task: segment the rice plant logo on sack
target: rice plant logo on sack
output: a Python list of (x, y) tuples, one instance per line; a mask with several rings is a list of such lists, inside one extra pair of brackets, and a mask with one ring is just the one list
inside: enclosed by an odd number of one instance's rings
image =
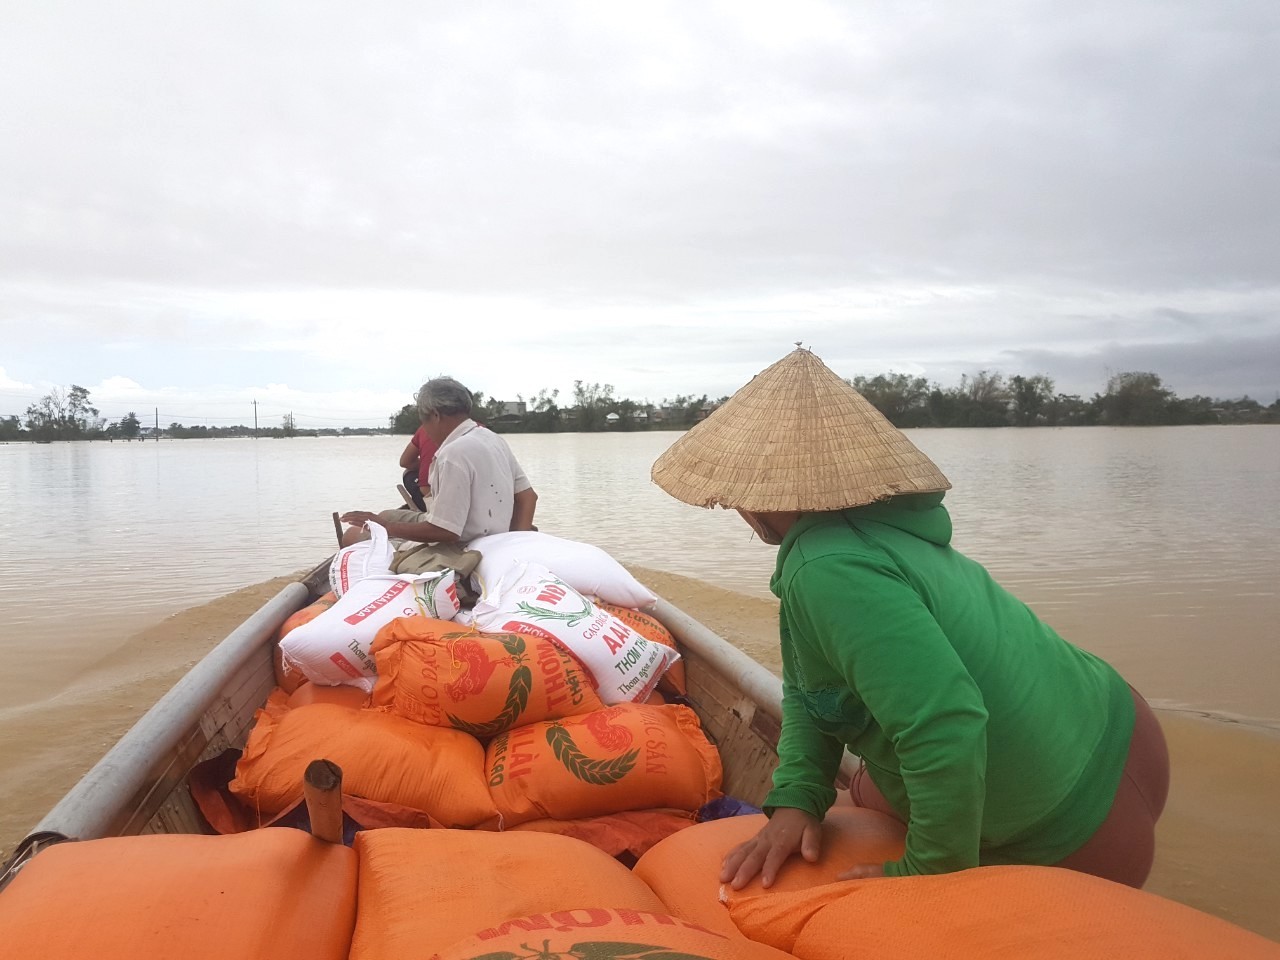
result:
[[(522, 600), (516, 604), (516, 610), (532, 621), (563, 622), (567, 628), (573, 628), (592, 616), (595, 611), (591, 603), (560, 580), (546, 580), (537, 586), (538, 593), (533, 604)], [(535, 624), (513, 619), (500, 628), (505, 631), (518, 632), (534, 635), (553, 642), (561, 642), (553, 632), (539, 629)], [(559, 610), (552, 608), (575, 597), (582, 609)]]
[[(583, 908), (557, 911), (514, 919), (476, 934), (477, 949), (488, 941), (501, 940), (492, 947), (505, 947), (519, 936), (518, 949), (492, 950), (468, 955), (466, 960), (713, 960), (702, 953), (693, 953), (677, 949), (678, 942), (693, 937), (725, 946), (729, 945), (723, 936), (695, 923), (662, 914), (626, 909)], [(608, 939), (574, 941), (589, 929), (597, 930), (597, 936), (612, 937)], [(450, 956), (463, 960), (461, 952)]]
[(419, 601), (426, 611), (427, 615), (434, 619), (451, 620), (456, 616), (460, 608), (457, 591), (456, 574), (451, 570), (432, 580), (426, 582)]
[[(555, 756), (574, 777), (587, 784), (604, 786), (618, 782), (634, 768), (640, 752), (638, 748), (627, 751), (619, 756), (607, 759), (596, 759), (583, 752), (573, 735), (560, 723), (552, 723), (547, 729), (546, 738)], [(623, 727), (612, 725), (611, 721), (622, 711), (614, 708), (590, 714), (582, 724), (604, 750), (625, 750), (632, 742), (631, 733)]]
[(476, 724), (465, 721), (451, 714), (445, 715), (452, 726), (480, 739), (487, 739), (514, 726), (519, 715), (526, 709), (531, 691), (533, 677), (531, 669), (525, 665), (525, 643), (522, 637), (512, 634), (497, 637), (510, 657), (497, 661), (491, 661), (480, 644), (475, 640), (461, 639), (451, 646), (453, 654), (465, 665), (462, 675), (446, 686), (447, 693), (455, 703), (483, 689), (489, 678), (500, 663), (514, 664), (516, 668), (512, 673), (504, 705), (498, 715), (485, 723)]
[(539, 948), (523, 942), (520, 946), (524, 952), (502, 951), (474, 955), (467, 960), (714, 960), (704, 955), (673, 951), (667, 946), (609, 941), (584, 941), (565, 946), (561, 949), (551, 949), (551, 940), (544, 940)]

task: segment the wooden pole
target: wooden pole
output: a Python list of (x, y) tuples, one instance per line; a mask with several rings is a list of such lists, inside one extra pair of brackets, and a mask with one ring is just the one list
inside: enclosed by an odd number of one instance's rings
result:
[(339, 517), (339, 513), (335, 511), (332, 514), (332, 518), (337, 539), (339, 546), (341, 546), (343, 534), (342, 525)]
[(328, 760), (315, 760), (308, 765), (304, 774), (304, 796), (313, 836), (327, 843), (343, 844), (342, 781), (342, 772), (340, 767)]

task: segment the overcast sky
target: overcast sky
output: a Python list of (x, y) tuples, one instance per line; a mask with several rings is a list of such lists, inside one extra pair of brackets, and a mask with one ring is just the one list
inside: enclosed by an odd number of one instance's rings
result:
[(896, 370), (954, 386), (964, 372), (1048, 373), (1062, 392), (1092, 395), (1117, 371), (1153, 370), (1177, 393), (1276, 400), (1280, 377), (1280, 9), (1276, 0), (1123, 0), (1059, 2), (516, 2), (4, 0), (0, 31), (0, 415), (19, 413), (53, 386), (85, 385), (105, 416), (234, 424), (293, 411), (301, 426), (383, 423), (426, 377), (444, 373), (505, 400), (556, 388), (565, 403), (575, 380), (613, 384), (618, 395), (655, 402), (678, 394), (729, 394), (801, 340), (844, 377)]

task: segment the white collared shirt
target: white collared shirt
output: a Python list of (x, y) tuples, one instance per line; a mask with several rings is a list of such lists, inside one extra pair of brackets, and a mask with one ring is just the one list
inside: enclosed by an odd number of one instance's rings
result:
[(463, 543), (481, 536), (509, 531), (513, 514), (515, 494), (532, 487), (506, 442), (500, 436), (468, 419), (459, 424), (442, 442), (430, 466), (429, 475), (433, 498), (426, 518), (428, 522), (455, 533)]

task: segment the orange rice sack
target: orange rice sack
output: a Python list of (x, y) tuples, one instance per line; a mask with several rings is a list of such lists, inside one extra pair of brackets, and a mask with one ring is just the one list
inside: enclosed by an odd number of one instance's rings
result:
[(482, 634), (451, 622), (418, 617), (394, 620), (379, 632), (372, 645), (379, 675), (373, 694), (373, 705), (419, 723), (458, 728), (484, 740), (519, 725), (588, 713), (604, 705), (594, 690), (594, 682), (576, 659), (550, 640), (512, 633)]
[[(634, 631), (649, 640), (679, 651), (676, 639), (666, 627), (656, 618), (638, 610), (614, 604), (597, 601), (597, 606), (607, 611), (627, 625)], [(684, 661), (677, 661), (670, 665), (659, 684), (667, 687), (679, 696), (686, 696), (688, 692)]]
[(566, 837), (537, 834), (502, 834), (474, 831), (389, 829), (357, 833), (354, 849), (359, 859), (358, 913), (350, 960), (380, 960), (398, 957), (427, 957), (476, 932), (531, 913), (556, 909), (565, 903), (602, 901), (633, 910), (662, 911), (661, 903), (648, 887), (614, 859), (587, 844)]
[(328, 686), (307, 681), (293, 691), (288, 698), (289, 709), (321, 703), (336, 705), (354, 709), (365, 707), (369, 701), (369, 694), (359, 687), (350, 685)]
[(722, 770), (717, 749), (707, 740), (692, 709), (677, 705), (656, 706), (621, 703), (584, 716), (524, 726), (499, 736), (490, 743), (485, 761), (490, 790), (504, 827), (540, 818), (573, 819), (631, 810), (666, 808), (694, 811), (719, 794)]
[(299, 670), (286, 670), (278, 643), (291, 631), (311, 621), (334, 605), (337, 599), (336, 594), (330, 591), (308, 606), (296, 612), (286, 619), (279, 629), (276, 636), (276, 644), (273, 649), (273, 666), (277, 685), (290, 694), (308, 680)]
[[(670, 913), (720, 932), (733, 932), (737, 930), (720, 900), (719, 874), (723, 857), (734, 847), (754, 837), (769, 820), (762, 814), (726, 818), (697, 824), (658, 843), (637, 861), (633, 871), (657, 893)], [(757, 877), (737, 895), (775, 895), (832, 883), (843, 872), (858, 863), (891, 861), (902, 856), (906, 830), (902, 823), (880, 812), (851, 806), (832, 808), (823, 820), (821, 858), (812, 864), (795, 854), (781, 869), (774, 885), (765, 891)]]
[(1016, 957), (1023, 960), (1278, 960), (1280, 946), (1233, 924), (1172, 901), (1104, 879), (1061, 868), (1028, 866), (991, 866), (942, 875), (848, 881), (797, 892), (767, 896), (728, 895), (730, 917), (744, 934), (807, 960), (842, 960), (849, 957), (892, 957), (896, 960), (985, 960), (992, 957)]
[(435, 954), (432, 960), (500, 960), (586, 958), (629, 960), (633, 958), (660, 958), (664, 960), (789, 960), (789, 955), (738, 936), (728, 937), (665, 914), (615, 908), (579, 907), (542, 912), (494, 925)]
[(496, 815), (483, 778), (484, 749), (475, 738), (455, 730), (426, 726), (373, 710), (357, 710), (330, 704), (316, 704), (282, 711), (269, 705), (259, 712), (229, 790), (260, 815), (270, 818), (301, 799), (303, 774), (309, 762), (328, 758), (343, 770), (343, 792), (370, 800), (397, 804), (422, 811), (447, 826), (474, 826)]
[(293, 630), (313, 620), (335, 604), (338, 596), (332, 591), (323, 595), (311, 604), (297, 611), (284, 621), (279, 630), (276, 637), (277, 642), (285, 637)]
[(38, 854), (0, 895), (0, 920), (5, 956), (49, 960), (134, 960), (163, 957), (187, 960), (225, 960), (232, 957), (270, 957), (276, 960), (344, 960), (348, 955), (356, 914), (356, 855), (351, 849), (322, 842), (299, 830), (271, 829), (230, 836), (158, 835), (118, 837), (59, 844)]

